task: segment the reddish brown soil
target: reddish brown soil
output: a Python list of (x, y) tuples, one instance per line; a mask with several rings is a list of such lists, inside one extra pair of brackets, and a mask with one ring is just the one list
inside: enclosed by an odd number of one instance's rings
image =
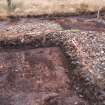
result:
[(73, 17), (75, 18), (70, 17), (72, 18), (65, 17), (67, 18), (56, 18), (54, 21), (59, 24), (61, 25), (61, 27), (65, 30), (76, 29), (80, 30), (79, 29), (81, 30), (92, 31), (105, 32), (105, 21), (100, 19), (101, 20), (94, 19), (96, 18), (90, 19), (92, 18), (88, 19), (90, 18), (78, 18), (80, 17), (77, 18)]
[[(94, 89), (94, 91), (91, 85), (90, 87), (91, 93), (88, 89), (88, 85), (84, 86), (83, 82), (80, 78), (80, 76), (78, 76), (78, 78), (73, 75), (76, 79), (70, 79), (71, 73), (68, 77), (68, 72), (70, 69), (68, 70), (68, 66), (64, 56), (59, 48), (42, 48), (38, 49), (29, 49), (25, 50), (21, 49), (13, 50), (7, 49), (9, 50), (4, 50), (0, 52), (0, 105), (93, 105), (93, 103), (97, 105), (103, 105), (105, 104), (101, 104), (101, 101), (105, 99), (101, 98), (101, 97), (105, 97), (105, 94), (102, 96)], [(67, 39), (71, 39), (71, 32), (65, 31), (66, 30), (78, 29), (76, 30), (80, 32), (76, 33), (78, 36), (76, 41), (77, 43), (74, 42), (75, 46), (78, 47), (78, 43), (80, 43), (79, 45), (83, 46), (84, 50), (86, 47), (86, 52), (90, 51), (94, 52), (93, 50), (95, 45), (95, 50), (97, 53), (96, 49), (100, 48), (99, 46), (104, 49), (104, 34), (100, 35), (99, 36), (98, 32), (104, 32), (105, 22), (102, 20), (97, 21), (96, 19), (83, 17), (65, 17), (43, 18), (43, 17), (39, 19), (31, 18), (20, 18), (19, 20), (5, 21), (0, 22), (0, 36), (1, 46), (4, 47), (5, 48), (9, 46), (11, 48), (11, 44), (15, 47), (17, 47), (14, 42), (13, 39), (20, 39), (22, 44), (23, 43), (25, 42), (30, 43), (34, 46), (39, 46), (35, 43), (31, 43), (30, 40), (33, 41), (30, 36), (32, 35), (35, 36), (39, 35), (43, 36), (49, 33), (54, 32), (59, 32), (55, 35), (55, 39), (58, 38), (58, 39), (62, 38), (62, 39), (65, 44), (65, 38)], [(80, 97), (84, 98), (90, 101), (91, 98), (92, 100), (92, 104), (88, 104), (82, 99)], [(28, 40), (27, 40), (23, 37), (24, 35), (28, 36), (29, 34)], [(72, 34), (75, 40), (75, 32), (73, 33)], [(40, 43), (46, 44), (44, 43), (46, 39), (43, 41), (41, 38), (42, 42)], [(101, 56), (102, 60), (100, 58), (100, 61), (105, 60)], [(80, 94), (76, 95), (76, 94), (79, 90)], [(82, 34), (82, 30), (88, 30), (88, 31), (84, 31)], [(85, 94), (86, 92), (87, 99), (83, 93)], [(87, 32), (90, 31), (95, 31), (90, 33)], [(94, 43), (91, 44), (91, 43), (94, 39)], [(17, 40), (16, 45), (18, 45), (18, 41)], [(96, 56), (96, 53), (89, 53), (91, 54), (95, 54)], [(86, 91), (82, 91), (82, 89), (85, 89)], [(95, 98), (94, 99), (93, 94), (95, 94)], [(71, 88), (74, 87), (75, 91)], [(60, 37), (56, 37), (57, 34)], [(48, 46), (50, 46), (49, 42), (48, 44), (47, 42)], [(72, 85), (73, 80), (74, 81), (73, 86)], [(81, 46), (79, 51), (80, 51), (82, 47)], [(98, 67), (93, 65), (93, 66), (97, 68)], [(80, 82), (77, 84), (77, 80), (78, 81)], [(78, 87), (78, 84), (81, 85), (81, 88), (79, 85)], [(100, 99), (98, 100), (97, 95)], [(60, 36), (63, 35), (63, 38)], [(58, 31), (62, 31), (62, 35), (61, 32)], [(68, 40), (68, 44), (69, 46), (69, 42)], [(21, 48), (25, 45), (19, 47), (21, 47)], [(87, 80), (89, 80), (88, 77)], [(93, 64), (93, 59), (92, 62)], [(90, 80), (89, 83), (90, 85)], [(3, 42), (3, 46), (2, 45)]]
[(87, 103), (77, 96), (71, 88), (71, 81), (68, 75), (69, 69), (68, 71), (68, 66), (66, 63), (65, 57), (64, 56), (60, 49), (61, 48), (57, 48), (53, 47), (55, 48), (40, 48), (36, 49), (20, 50), (21, 49), (13, 50), (9, 50), (1, 51), (0, 56), (0, 105), (87, 105)]

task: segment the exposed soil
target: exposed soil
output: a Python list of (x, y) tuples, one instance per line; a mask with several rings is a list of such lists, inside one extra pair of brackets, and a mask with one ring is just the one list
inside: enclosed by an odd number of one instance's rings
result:
[(90, 31), (91, 30), (92, 31), (96, 31), (100, 32), (105, 31), (105, 23), (103, 22), (101, 21), (103, 20), (98, 21), (94, 19), (93, 20), (89, 19), (89, 21), (87, 18), (87, 20), (83, 18), (81, 19), (82, 18), (78, 19), (80, 18), (75, 18), (71, 19), (73, 18), (69, 19), (71, 18), (67, 18), (65, 19), (56, 19), (56, 22), (61, 25), (64, 30), (68, 30), (73, 29), (83, 30)]
[(20, 50), (22, 49), (12, 50), (6, 50), (1, 52), (0, 55), (0, 105), (47, 105), (87, 105), (87, 102), (83, 101), (81, 98), (77, 96), (71, 87), (72, 84), (70, 79), (68, 75), (69, 69), (68, 71), (68, 66), (66, 62), (67, 62), (60, 48), (56, 48), (52, 47), (53, 48), (46, 48), (30, 49)]
[(96, 14), (91, 15), (85, 14), (87, 15), (75, 16), (51, 16), (47, 17), (49, 16), (34, 18), (35, 17), (31, 18), (33, 17), (26, 18), (18, 17), (11, 17), (11, 19), (6, 21), (1, 21), (0, 24), (0, 33), (3, 34), (9, 35), (12, 34), (23, 34), (36, 32), (38, 34), (44, 33), (48, 33), (62, 30), (72, 30), (74, 29), (78, 31), (81, 30), (90, 31), (105, 32), (105, 23), (104, 16), (100, 16), (100, 19), (97, 19), (95, 18)]
[[(105, 38), (104, 29), (105, 25), (104, 20), (98, 20), (94, 18), (80, 17), (43, 17), (39, 18), (21, 18), (5, 21), (0, 22), (0, 51), (1, 49), (0, 57), (1, 71), (0, 78), (0, 82), (4, 83), (0, 85), (0, 89), (1, 93), (0, 100), (3, 105), (33, 105), (37, 102), (37, 105), (105, 105), (105, 90), (104, 85), (105, 87), (104, 76), (105, 72), (104, 71), (104, 60)], [(46, 47), (51, 47), (53, 46), (57, 46), (61, 48), (64, 53), (64, 56), (61, 52), (59, 48), (31, 49), (29, 48)], [(2, 65), (6, 65), (7, 69)], [(57, 65), (61, 65), (56, 68)]]

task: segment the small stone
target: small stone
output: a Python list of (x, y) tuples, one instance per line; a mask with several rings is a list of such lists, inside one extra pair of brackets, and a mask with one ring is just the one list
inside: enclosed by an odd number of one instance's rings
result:
[(104, 51), (102, 49), (101, 53), (104, 54)]
[(77, 101), (73, 104), (77, 105), (79, 103)]

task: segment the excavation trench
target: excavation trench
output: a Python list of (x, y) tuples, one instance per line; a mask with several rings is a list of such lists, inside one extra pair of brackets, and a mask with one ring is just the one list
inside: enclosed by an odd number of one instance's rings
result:
[(55, 105), (93, 105), (94, 102), (97, 105), (103, 100), (98, 97), (98, 93), (101, 89), (96, 86), (97, 85), (91, 84), (91, 81), (85, 81), (85, 74), (81, 76), (81, 71), (82, 65), (77, 62), (79, 62), (79, 58), (77, 57), (77, 53), (76, 48), (73, 43), (69, 39), (69, 43), (66, 44), (67, 40), (60, 40), (62, 39), (61, 35), (57, 34), (49, 33), (51, 34), (41, 35), (32, 35), (28, 34), (19, 36), (18, 35), (14, 36), (12, 34), (12, 39), (9, 35), (6, 39), (6, 37), (2, 37), (0, 41), (0, 101), (1, 105)]
[(17, 49), (15, 45), (13, 48), (12, 44), (9, 45), (5, 47), (3, 45), (0, 52), (0, 105), (87, 105), (87, 103), (82, 99), (76, 95), (72, 88), (72, 80), (70, 80), (69, 75), (69, 68), (68, 63), (65, 56), (64, 56), (63, 52), (60, 47), (49, 47), (35, 48), (29, 44), (28, 46), (22, 45), (22, 47), (19, 44)]
[[(69, 105), (70, 104), (75, 105), (76, 102), (78, 104), (76, 105), (81, 105), (81, 103), (84, 103), (78, 96), (74, 95), (72, 90), (70, 90), (71, 81), (70, 80), (68, 76), (68, 71), (69, 73), (67, 62), (60, 48), (58, 47), (51, 47), (47, 48), (27, 49), (14, 49), (1, 51), (0, 56), (0, 101), (1, 105), (27, 105), (27, 103), (30, 105), (38, 104), (39, 105), (51, 105), (55, 103), (57, 104), (55, 105), (61, 105), (60, 103), (68, 104)], [(63, 98), (63, 102), (62, 100)]]
[[(78, 50), (76, 44), (79, 44), (75, 42), (79, 42), (77, 34), (79, 34), (80, 30), (93, 30), (101, 32), (105, 31), (104, 27), (103, 29), (104, 24), (99, 24), (95, 24), (96, 22), (88, 20), (89, 21), (73, 18), (75, 19), (69, 18), (60, 18), (59, 17), (52, 19), (53, 18), (43, 19), (44, 18), (39, 19), (29, 18), (21, 19), (18, 21), (11, 21), (13, 22), (7, 21), (1, 22), (0, 29), (0, 105), (93, 105), (93, 104), (97, 105), (101, 105), (102, 101), (104, 102), (104, 96), (101, 95), (101, 90), (98, 86), (91, 82), (91, 75), (89, 75), (89, 69), (84, 70), (86, 65), (84, 67), (82, 64), (82, 59), (88, 60), (86, 58), (82, 58), (81, 55), (78, 55)], [(69, 30), (70, 34), (67, 34), (65, 30)], [(77, 29), (77, 26), (79, 30), (71, 30), (73, 29)], [(101, 25), (100, 30), (98, 26)], [(89, 29), (87, 27), (89, 24)], [(88, 74), (88, 79), (86, 78)], [(93, 38), (92, 36), (89, 37)]]

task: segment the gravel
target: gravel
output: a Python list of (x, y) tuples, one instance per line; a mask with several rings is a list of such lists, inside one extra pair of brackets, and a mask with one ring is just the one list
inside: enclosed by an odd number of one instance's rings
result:
[[(18, 39), (19, 42), (20, 40), (20, 43), (25, 43), (34, 41), (33, 47), (34, 46), (38, 45), (36, 46), (38, 47), (42, 46), (43, 43), (45, 48), (45, 46), (60, 46), (64, 52), (68, 59), (69, 63), (72, 68), (72, 71), (69, 71), (73, 73), (74, 85), (75, 83), (74, 87), (79, 94), (80, 96), (87, 97), (85, 98), (91, 102), (91, 104), (89, 105), (105, 105), (105, 58), (105, 34), (104, 32), (90, 31), (85, 31), (81, 30), (77, 31), (70, 29), (72, 30), (63, 30), (60, 26), (60, 25), (55, 22), (50, 21), (50, 20), (30, 19), (23, 19), (16, 22), (5, 22), (1, 24), (3, 25), (2, 28), (0, 30), (0, 39), (1, 47), (8, 45), (9, 43), (16, 44)], [(39, 35), (37, 38), (36, 37), (38, 35)], [(21, 37), (21, 39), (18, 38)]]

